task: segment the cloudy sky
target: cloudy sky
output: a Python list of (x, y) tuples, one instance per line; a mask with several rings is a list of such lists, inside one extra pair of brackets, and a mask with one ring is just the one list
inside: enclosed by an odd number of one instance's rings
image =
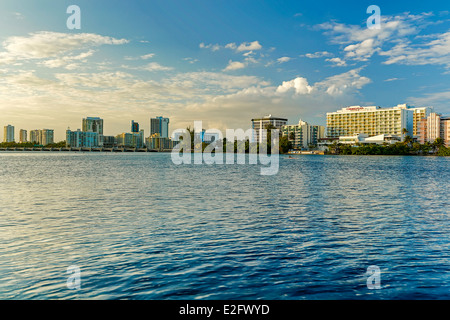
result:
[[(0, 125), (15, 125), (17, 141), (19, 129), (55, 128), (55, 141), (64, 140), (66, 128), (81, 129), (81, 118), (88, 116), (102, 116), (107, 136), (129, 131), (131, 120), (138, 121), (148, 136), (150, 117), (161, 116), (170, 117), (170, 129), (183, 128), (201, 119), (205, 128), (249, 128), (251, 118), (269, 114), (287, 118), (292, 125), (300, 120), (325, 125), (325, 114), (348, 105), (376, 105), (387, 107), (403, 103), (419, 106), (433, 106), (437, 112), (450, 115), (450, 12), (446, 1), (349, 1), (345, 2), (331, 1), (194, 0), (64, 1), (45, 1), (1, 0), (0, 6)], [(81, 10), (81, 30), (69, 30), (66, 25), (68, 5), (77, 4)], [(381, 8), (381, 29), (368, 29), (366, 22), (370, 15), (365, 11), (373, 3)]]

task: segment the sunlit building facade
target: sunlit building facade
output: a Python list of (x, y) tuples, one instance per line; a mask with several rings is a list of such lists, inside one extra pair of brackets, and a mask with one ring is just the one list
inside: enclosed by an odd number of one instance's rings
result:
[[(414, 118), (426, 111), (422, 108), (414, 108), (404, 104), (391, 108), (382, 108), (378, 106), (370, 106), (366, 107), (356, 106), (347, 107), (332, 113), (327, 113), (327, 138), (339, 138), (339, 136), (352, 136), (358, 134), (366, 134), (370, 137), (380, 135), (398, 136), (403, 140), (406, 135), (413, 136), (413, 132), (417, 132), (417, 121), (414, 128)], [(422, 110), (414, 116), (416, 109)], [(406, 128), (407, 133), (403, 132)]]
[(274, 117), (270, 114), (261, 118), (256, 118), (251, 120), (252, 124), (252, 128), (255, 136), (252, 138), (254, 142), (262, 143), (262, 142), (267, 140), (267, 126), (271, 125), (281, 131), (283, 126), (287, 125), (288, 119), (282, 118)]

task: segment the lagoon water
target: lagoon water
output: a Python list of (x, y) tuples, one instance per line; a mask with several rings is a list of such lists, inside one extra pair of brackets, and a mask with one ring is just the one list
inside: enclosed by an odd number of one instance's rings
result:
[[(344, 156), (296, 156), (294, 160), (281, 155), (279, 174), (272, 176), (260, 176), (260, 165), (174, 165), (168, 153), (113, 153), (1, 152), (0, 160), (0, 299), (450, 299), (450, 159), (434, 157)], [(81, 288), (72, 290), (67, 288), (67, 268), (74, 265), (81, 269)], [(367, 286), (367, 268), (372, 265), (380, 267), (380, 289), (369, 290)]]

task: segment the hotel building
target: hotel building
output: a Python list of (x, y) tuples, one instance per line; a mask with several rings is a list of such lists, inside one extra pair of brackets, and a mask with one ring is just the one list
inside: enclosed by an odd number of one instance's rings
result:
[(347, 107), (332, 113), (327, 113), (327, 138), (338, 138), (341, 136), (353, 136), (357, 134), (366, 134), (370, 137), (380, 135), (395, 136), (399, 137), (403, 140), (405, 136), (403, 132), (404, 129), (408, 130), (407, 136), (417, 134), (419, 119), (425, 114), (429, 114), (432, 109), (428, 107), (417, 108), (409, 106), (405, 104), (400, 104), (391, 108), (381, 108), (378, 106), (370, 106), (366, 107), (356, 106)]
[(14, 126), (10, 125), (6, 125), (8, 126), (4, 126), (4, 133), (3, 142), (13, 142), (15, 141), (14, 134)]
[(261, 118), (256, 118), (251, 120), (252, 122), (252, 128), (254, 131), (255, 136), (252, 138), (254, 142), (262, 143), (262, 142), (267, 140), (267, 134), (266, 127), (270, 125), (271, 125), (280, 130), (281, 132), (283, 125), (284, 127), (287, 123), (288, 119), (283, 118), (273, 117), (272, 115), (268, 115)]
[(282, 135), (287, 136), (289, 141), (291, 141), (294, 149), (308, 149), (310, 145), (318, 145), (319, 139), (325, 138), (325, 127), (317, 125), (311, 125), (305, 122), (300, 119), (299, 123), (296, 125), (286, 125), (282, 127)]

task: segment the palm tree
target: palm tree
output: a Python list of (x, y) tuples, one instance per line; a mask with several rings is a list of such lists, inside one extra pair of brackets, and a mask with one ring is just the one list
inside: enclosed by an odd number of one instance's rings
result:
[(433, 142), (432, 146), (433, 144), (433, 149), (435, 149), (435, 153), (439, 152), (439, 150), (443, 145), (444, 147), (444, 141), (443, 139), (439, 137), (440, 138), (435, 138), (437, 139)]

